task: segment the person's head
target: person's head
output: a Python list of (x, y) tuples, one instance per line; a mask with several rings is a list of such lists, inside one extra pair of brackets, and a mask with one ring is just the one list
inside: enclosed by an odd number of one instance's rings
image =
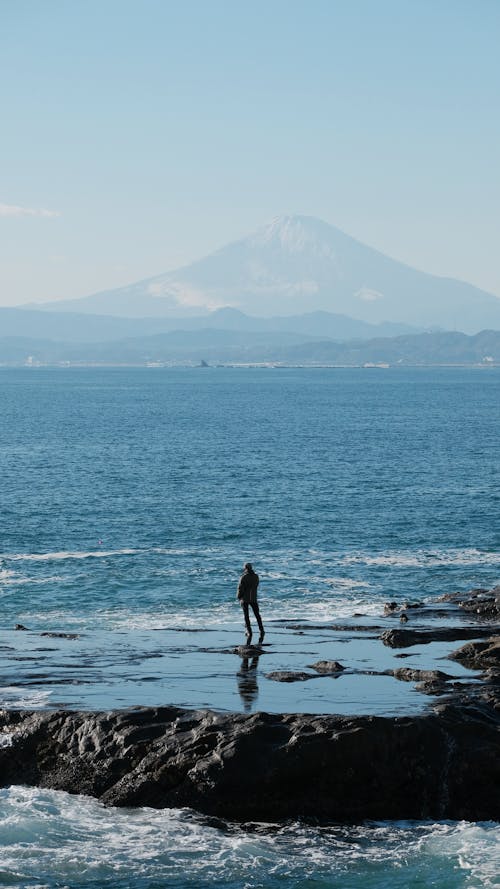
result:
[(244, 570), (247, 571), (253, 571), (252, 564), (248, 562), (244, 564)]

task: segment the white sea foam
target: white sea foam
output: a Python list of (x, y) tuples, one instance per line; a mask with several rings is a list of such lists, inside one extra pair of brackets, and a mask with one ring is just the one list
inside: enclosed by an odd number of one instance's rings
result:
[[(241, 609), (235, 601), (222, 604), (214, 604), (209, 607), (194, 605), (188, 609), (168, 608), (164, 607), (162, 610), (134, 612), (124, 610), (103, 611), (99, 612), (99, 622), (104, 622), (114, 629), (143, 630), (155, 630), (170, 627), (193, 628), (216, 628), (241, 622)], [(384, 601), (357, 597), (338, 597), (327, 595), (319, 601), (316, 597), (317, 593), (310, 593), (310, 601), (306, 590), (299, 596), (276, 600), (263, 595), (259, 600), (264, 622), (269, 621), (286, 620), (317, 623), (331, 622), (360, 613), (372, 616), (380, 615), (383, 611)]]
[(117, 550), (106, 550), (102, 549), (85, 551), (62, 551), (42, 553), (28, 553), (0, 554), (0, 559), (12, 561), (45, 562), (52, 561), (79, 560), (127, 555), (135, 555), (144, 551), (137, 549), (126, 548)]
[(36, 577), (20, 575), (13, 571), (4, 571), (5, 576), (4, 578), (0, 572), (0, 589), (3, 587), (33, 585), (42, 585), (50, 583), (59, 583), (68, 579), (68, 576), (54, 575), (42, 577)]
[(49, 701), (51, 693), (47, 691), (33, 690), (16, 686), (0, 687), (0, 707), (4, 706), (14, 708), (41, 709), (46, 707)]
[(6, 585), (12, 583), (16, 576), (16, 573), (12, 570), (7, 569), (3, 568), (0, 568), (0, 585)]
[(343, 565), (361, 564), (369, 566), (408, 567), (426, 567), (449, 566), (500, 565), (500, 552), (485, 552), (472, 548), (455, 550), (434, 550), (396, 551), (374, 554), (360, 552), (344, 555), (341, 560)]
[[(161, 547), (143, 548), (128, 547), (117, 549), (107, 549), (101, 547), (91, 550), (65, 550), (40, 553), (0, 553), (0, 565), (2, 560), (10, 562), (30, 562), (41, 563), (55, 561), (66, 561), (73, 560), (82, 561), (90, 559), (111, 558), (126, 556), (146, 556), (151, 555), (180, 556), (191, 556), (195, 559), (203, 559), (216, 551), (205, 548), (165, 548)], [(0, 582), (3, 572), (7, 575), (11, 574), (9, 569), (0, 569)]]
[(400, 889), (404, 886), (431, 885), (437, 889), (448, 889), (459, 884), (467, 889), (492, 889), (497, 886), (500, 867), (500, 826), (493, 824), (404, 822), (342, 827), (313, 827), (300, 824), (254, 825), (251, 829), (229, 824), (220, 828), (187, 810), (118, 809), (106, 808), (95, 800), (47, 790), (15, 787), (0, 790), (0, 844), (2, 848), (2, 875), (12, 885), (83, 887), (101, 885), (129, 886), (144, 889), (153, 885), (167, 885), (171, 887), (230, 885), (245, 887), (267, 887), (315, 885), (337, 889), (362, 885), (368, 889)]
[(354, 580), (350, 578), (340, 577), (323, 577), (319, 576), (311, 578), (314, 582), (325, 583), (335, 588), (344, 590), (367, 589), (371, 587), (371, 584), (367, 581)]
[[(472, 548), (463, 549), (393, 550), (379, 552), (359, 551), (347, 552), (310, 550), (306, 551), (278, 551), (261, 556), (262, 576), (271, 581), (298, 579), (313, 566), (340, 566), (353, 565), (411, 567), (432, 567), (442, 565), (472, 566), (477, 565), (500, 565), (500, 552), (487, 552)], [(126, 556), (137, 556), (160, 555), (179, 557), (190, 557), (197, 563), (203, 562), (204, 570), (214, 570), (219, 566), (226, 571), (228, 553), (226, 548), (201, 547), (171, 548), (163, 547), (106, 549), (102, 548), (78, 551), (67, 550), (39, 553), (0, 553), (0, 579), (10, 576), (11, 570), (1, 565), (2, 560), (10, 562), (42, 562), (107, 558)], [(318, 575), (317, 580), (327, 580), (349, 582), (346, 578), (323, 578)], [(188, 568), (176, 567), (176, 571), (188, 571)], [(191, 570), (199, 570), (197, 565), (191, 565)], [(350, 583), (365, 583), (358, 580)]]

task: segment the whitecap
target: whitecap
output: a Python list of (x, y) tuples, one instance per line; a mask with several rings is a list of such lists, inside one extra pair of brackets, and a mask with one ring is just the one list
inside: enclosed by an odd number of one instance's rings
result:
[(343, 565), (360, 564), (369, 566), (396, 567), (422, 567), (492, 565), (500, 565), (500, 552), (485, 552), (472, 548), (467, 549), (449, 550), (392, 551), (375, 554), (360, 552), (347, 554), (342, 557)]
[(0, 586), (6, 586), (43, 585), (49, 583), (58, 583), (63, 582), (68, 579), (67, 576), (57, 575), (42, 577), (33, 577), (20, 575), (13, 571), (5, 572), (8, 576), (4, 578), (0, 572)]
[(344, 589), (360, 589), (362, 588), (367, 589), (371, 587), (371, 584), (367, 581), (356, 580), (344, 577), (323, 577), (313, 577), (312, 580), (321, 583), (326, 583), (334, 587)]
[(13, 581), (13, 577), (15, 580), (16, 574), (13, 570), (2, 568), (0, 570), (0, 585), (10, 585)]
[(79, 560), (127, 555), (136, 555), (145, 551), (139, 549), (125, 548), (117, 550), (105, 550), (101, 549), (97, 550), (79, 551), (61, 551), (42, 553), (29, 553), (1, 554), (0, 558), (11, 561), (26, 561), (39, 562), (72, 560)]

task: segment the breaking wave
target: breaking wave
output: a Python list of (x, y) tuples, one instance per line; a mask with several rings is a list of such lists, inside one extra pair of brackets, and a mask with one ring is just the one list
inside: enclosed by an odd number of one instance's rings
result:
[(410, 886), (431, 885), (436, 889), (492, 889), (497, 886), (500, 867), (500, 826), (492, 823), (387, 822), (350, 827), (315, 827), (297, 823), (278, 825), (239, 825), (202, 818), (189, 810), (115, 809), (102, 806), (97, 800), (46, 790), (17, 787), (0, 790), (0, 843), (3, 849), (0, 885), (50, 889), (66, 886), (76, 889), (109, 885), (115, 887), (141, 889), (167, 885), (176, 889), (205, 886), (278, 889), (286, 884), (287, 889), (303, 889), (307, 886), (325, 889), (400, 889)]

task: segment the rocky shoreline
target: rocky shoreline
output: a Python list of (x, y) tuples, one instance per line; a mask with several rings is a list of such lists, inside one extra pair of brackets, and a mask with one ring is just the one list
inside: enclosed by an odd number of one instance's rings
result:
[[(0, 710), (0, 785), (23, 784), (91, 795), (112, 806), (190, 807), (205, 814), (240, 821), (271, 821), (300, 818), (353, 823), (367, 819), (439, 819), (500, 820), (500, 588), (446, 598), (447, 606), (467, 616), (468, 625), (450, 629), (453, 638), (467, 642), (450, 656), (450, 674), (438, 670), (419, 676), (403, 667), (391, 673), (399, 679), (424, 683), (423, 691), (439, 696), (424, 714), (394, 717), (255, 713), (250, 715), (170, 707), (137, 708), (107, 712)], [(386, 631), (380, 638), (385, 645), (403, 648), (416, 644), (413, 632), (431, 642), (442, 637), (442, 629), (412, 630), (406, 627)], [(395, 618), (432, 610), (427, 606), (389, 603), (388, 608)], [(476, 680), (454, 682), (452, 660), (478, 671)], [(328, 661), (308, 666), (328, 676)], [(333, 661), (331, 675), (342, 671), (342, 664)]]

